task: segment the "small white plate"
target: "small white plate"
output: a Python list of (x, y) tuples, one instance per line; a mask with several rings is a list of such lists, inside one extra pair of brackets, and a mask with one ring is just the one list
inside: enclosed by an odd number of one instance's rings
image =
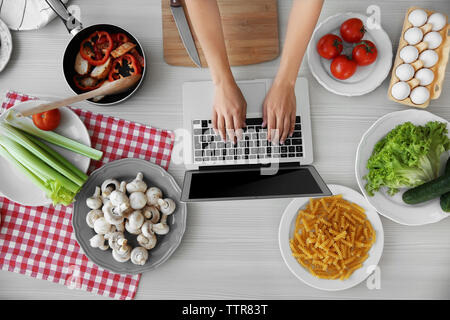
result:
[(290, 271), (299, 279), (309, 286), (319, 289), (329, 291), (336, 291), (348, 289), (358, 284), (363, 281), (373, 272), (381, 257), (384, 244), (384, 234), (382, 224), (377, 213), (360, 193), (348, 187), (337, 185), (327, 185), (334, 196), (342, 193), (344, 199), (355, 203), (364, 208), (368, 219), (372, 225), (376, 233), (376, 240), (369, 251), (369, 256), (361, 268), (356, 270), (348, 279), (340, 280), (321, 279), (314, 276), (307, 270), (294, 258), (288, 241), (294, 236), (295, 222), (299, 209), (303, 209), (309, 201), (309, 198), (296, 198), (287, 206), (282, 217), (279, 228), (279, 246), (283, 258)]
[[(0, 177), (2, 177), (2, 183), (0, 183), (0, 195), (4, 196), (9, 199), (20, 204), (28, 206), (37, 206), (50, 205), (52, 201), (48, 199), (43, 191), (32, 183), (29, 179), (6, 160), (0, 157)], [(90, 136), (84, 124), (76, 114), (68, 108), (59, 108), (61, 115), (61, 121), (58, 127), (54, 131), (59, 134), (89, 146), (91, 146)], [(86, 173), (90, 163), (89, 158), (60, 147), (48, 144), (59, 153), (82, 171)], [(10, 109), (21, 111), (46, 102), (42, 100), (30, 100), (16, 105)]]
[[(378, 87), (388, 75), (390, 71), (393, 55), (391, 42), (386, 32), (379, 25), (379, 28), (369, 28), (367, 25), (368, 17), (364, 15), (356, 13), (345, 13), (332, 16), (326, 19), (317, 26), (311, 38), (307, 51), (309, 69), (318, 82), (326, 89), (336, 94), (347, 96), (357, 96), (365, 94), (372, 91)], [(331, 61), (323, 58), (317, 53), (316, 46), (321, 37), (328, 33), (335, 34), (342, 38), (340, 35), (340, 25), (349, 18), (358, 18), (363, 21), (366, 31), (363, 40), (370, 40), (376, 45), (378, 53), (376, 61), (370, 65), (366, 66), (358, 66), (355, 74), (345, 80), (336, 79), (331, 73), (330, 69)], [(351, 44), (344, 42), (344, 49), (342, 53), (351, 56)]]
[[(409, 205), (404, 203), (402, 199), (402, 193), (408, 189), (401, 190), (395, 195), (391, 197), (386, 192), (386, 190), (379, 190), (382, 192), (376, 192), (374, 196), (369, 196), (365, 189), (367, 181), (362, 178), (369, 172), (366, 166), (368, 160), (372, 154), (375, 144), (384, 137), (393, 129), (398, 125), (409, 121), (416, 125), (423, 125), (430, 121), (436, 121), (443, 122), (448, 124), (448, 121), (424, 110), (409, 109), (407, 110), (394, 112), (387, 114), (376, 121), (366, 132), (363, 136), (358, 146), (356, 155), (355, 168), (356, 176), (359, 187), (370, 204), (382, 215), (398, 223), (406, 225), (415, 226), (437, 222), (449, 216), (440, 208), (439, 199), (434, 199), (424, 203), (415, 205)], [(443, 171), (449, 152), (441, 157), (441, 173)], [(447, 134), (450, 138), (450, 133)]]
[(1, 19), (0, 22), (0, 72), (3, 70), (9, 61), (11, 56), (12, 50), (13, 47), (11, 34), (8, 27), (7, 26)]

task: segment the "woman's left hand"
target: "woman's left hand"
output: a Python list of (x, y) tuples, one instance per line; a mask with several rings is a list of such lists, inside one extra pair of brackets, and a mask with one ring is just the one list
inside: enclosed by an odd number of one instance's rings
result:
[(288, 136), (292, 136), (295, 127), (296, 111), (296, 100), (294, 86), (295, 85), (278, 81), (275, 79), (263, 103), (263, 127), (267, 127), (268, 131), (268, 140), (276, 144), (278, 143), (283, 144)]

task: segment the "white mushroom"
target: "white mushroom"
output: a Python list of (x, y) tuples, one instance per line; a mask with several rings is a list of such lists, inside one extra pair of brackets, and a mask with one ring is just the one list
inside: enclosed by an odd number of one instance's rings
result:
[(118, 181), (114, 179), (108, 179), (104, 181), (101, 186), (102, 197), (105, 201), (105, 199), (109, 199), (110, 194), (115, 190), (119, 189), (120, 185)]
[(109, 201), (102, 207), (102, 211), (107, 222), (113, 225), (117, 225), (121, 224), (124, 220), (124, 217), (115, 211), (111, 201)]
[(157, 208), (156, 206), (150, 205), (152, 206), (148, 206), (144, 207), (143, 212), (145, 218), (150, 220), (153, 223), (158, 223), (160, 218), (160, 212)]
[(110, 247), (106, 244), (105, 243), (105, 239), (103, 234), (96, 234), (90, 239), (90, 243), (91, 247), (98, 248), (99, 248), (102, 250), (106, 250)]
[(126, 210), (130, 207), (129, 199), (127, 195), (126, 194), (126, 183), (124, 180), (120, 185), (120, 187), (112, 192), (111, 193), (109, 197), (109, 199), (115, 208), (118, 213), (121, 213)]
[(125, 224), (125, 229), (128, 233), (136, 235), (138, 235), (142, 232), (141, 229), (142, 228), (137, 228), (133, 225), (128, 222), (130, 221), (126, 221)]
[(148, 251), (143, 247), (135, 247), (131, 252), (131, 261), (133, 264), (140, 265), (144, 265), (146, 262), (148, 258)]
[(114, 250), (118, 250), (120, 246), (119, 243), (118, 243), (120, 239), (125, 239), (123, 232), (113, 232), (105, 235), (104, 238), (108, 240), (109, 247), (110, 247)]
[(158, 203), (160, 211), (164, 214), (162, 215), (169, 215), (173, 213), (176, 208), (176, 204), (175, 203), (172, 199), (168, 198), (164, 198), (166, 199), (158, 199)]
[(158, 203), (158, 199), (161, 199), (163, 196), (162, 192), (159, 188), (155, 187), (150, 187), (146, 192), (147, 200), (147, 204), (156, 206)]
[(167, 234), (170, 230), (170, 229), (167, 223), (167, 219), (168, 215), (164, 214), (163, 214), (160, 222), (156, 224), (155, 223), (152, 227), (153, 232), (159, 235), (163, 235)]
[(120, 232), (124, 232), (125, 230), (125, 222), (123, 221), (122, 223), (114, 225), (116, 227), (116, 231)]
[(112, 227), (113, 227), (109, 222), (108, 223), (104, 217), (99, 217), (101, 218), (96, 219), (94, 223), (94, 229), (96, 233), (101, 234), (106, 234), (112, 231)]
[(98, 218), (103, 217), (103, 213), (101, 210), (97, 209), (87, 212), (89, 213), (86, 216), (86, 221), (87, 225), (91, 228), (94, 228), (94, 223)]
[(102, 205), (103, 204), (101, 196), (101, 191), (100, 187), (97, 186), (95, 189), (94, 195), (93, 196), (86, 199), (86, 203), (89, 208), (92, 209), (99, 209)]
[(137, 191), (132, 193), (131, 193), (129, 197), (129, 200), (131, 208), (135, 209), (135, 210), (144, 208), (146, 206), (147, 202), (147, 198), (144, 192)]
[(147, 190), (147, 186), (145, 182), (143, 180), (143, 174), (140, 172), (139, 171), (135, 179), (131, 182), (126, 185), (126, 189), (129, 193), (138, 192), (143, 192), (143, 193)]
[(153, 249), (156, 245), (157, 241), (157, 238), (155, 234), (148, 238), (143, 235), (144, 234), (140, 234), (137, 236), (137, 240), (140, 245), (146, 249), (149, 250)]
[(148, 220), (146, 221), (145, 221), (141, 228), (142, 234), (144, 236), (148, 238), (152, 237), (154, 234), (153, 227), (153, 223), (150, 223), (152, 222)]
[(125, 227), (128, 232), (132, 234), (140, 234), (141, 232), (140, 228), (143, 224), (145, 219), (140, 210), (134, 210), (128, 217), (128, 219), (125, 224)]
[(112, 254), (114, 259), (119, 262), (125, 262), (129, 260), (131, 255), (131, 248), (132, 247), (127, 244), (127, 239), (121, 239), (117, 241), (119, 246), (117, 250), (113, 250)]

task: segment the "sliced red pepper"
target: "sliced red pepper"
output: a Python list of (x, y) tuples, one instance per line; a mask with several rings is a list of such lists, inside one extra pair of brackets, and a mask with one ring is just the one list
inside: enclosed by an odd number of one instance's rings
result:
[(138, 62), (135, 57), (131, 54), (125, 54), (114, 60), (109, 76), (109, 81), (112, 81), (129, 76), (141, 73), (141, 68)]
[[(74, 81), (75, 86), (81, 90), (86, 91), (90, 91), (100, 87), (103, 84), (104, 80), (100, 81), (99, 81), (88, 76), (75, 75), (73, 79)], [(86, 81), (88, 78), (92, 79), (93, 83), (92, 85), (88, 85), (87, 86)]]
[(80, 55), (92, 65), (96, 66), (104, 64), (108, 58), (110, 54), (113, 49), (113, 41), (111, 37), (108, 32), (104, 31), (96, 31), (87, 38), (81, 42), (80, 49)]
[(139, 63), (142, 69), (143, 67), (144, 69), (145, 62), (144, 64), (144, 59), (140, 54), (134, 47), (130, 52), (130, 54), (132, 54)]
[(121, 45), (122, 44), (130, 41), (128, 37), (125, 33), (114, 33), (110, 35), (114, 44), (114, 49)]

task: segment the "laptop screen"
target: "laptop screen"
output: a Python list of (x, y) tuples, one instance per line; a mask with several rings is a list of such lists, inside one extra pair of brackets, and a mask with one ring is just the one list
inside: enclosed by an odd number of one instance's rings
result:
[(331, 193), (313, 167), (307, 166), (305, 167), (281, 167), (273, 174), (269, 174), (262, 169), (258, 168), (240, 168), (216, 170), (192, 171), (188, 172), (185, 178), (185, 183), (183, 193), (183, 200), (188, 201), (213, 200), (242, 199), (284, 197), (319, 196)]

